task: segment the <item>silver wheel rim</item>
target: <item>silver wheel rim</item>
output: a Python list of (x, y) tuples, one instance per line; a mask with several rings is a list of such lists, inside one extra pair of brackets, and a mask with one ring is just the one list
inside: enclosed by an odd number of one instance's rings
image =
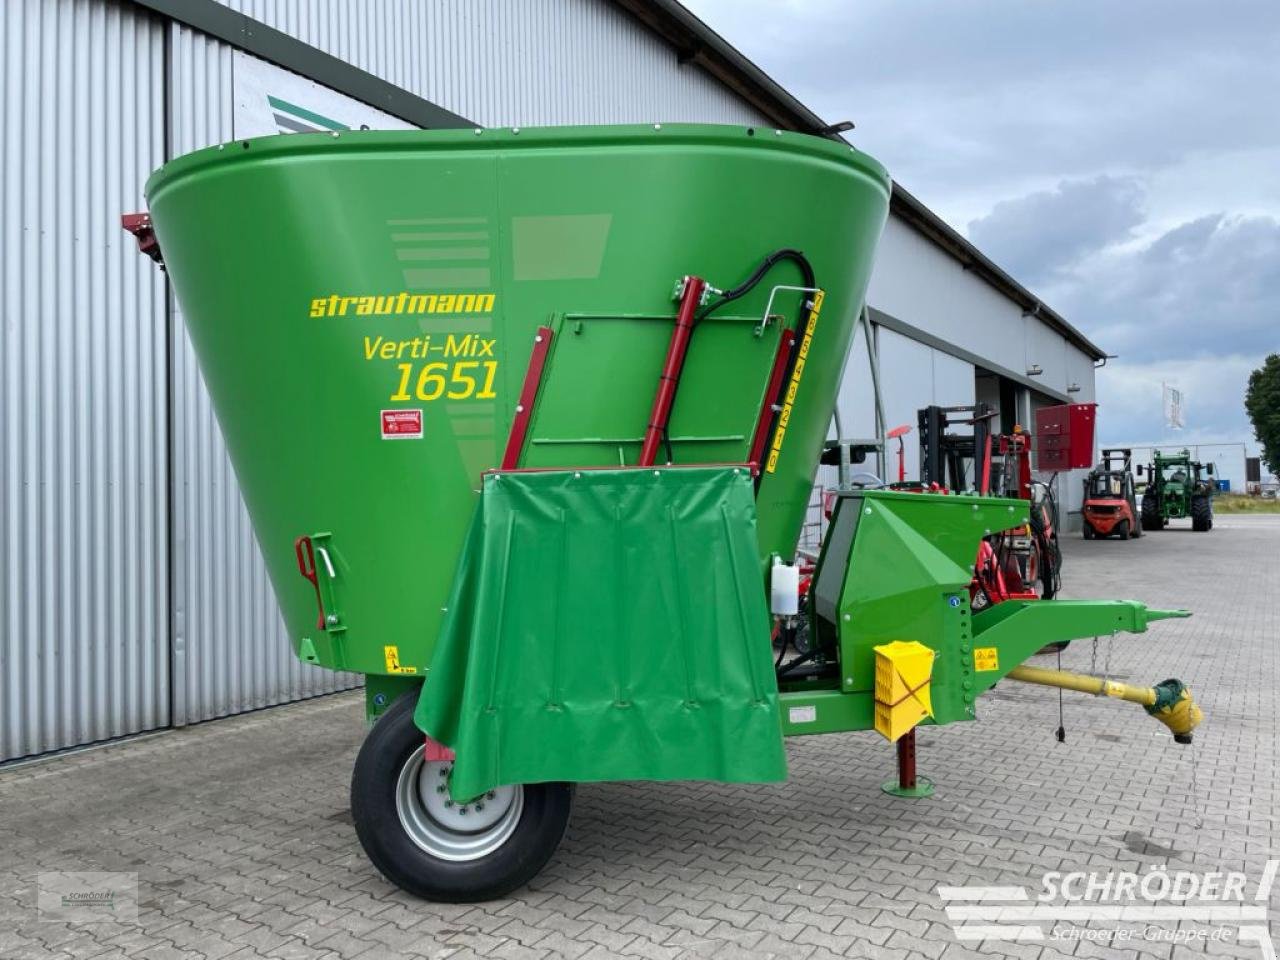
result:
[(499, 787), (466, 804), (455, 804), (449, 797), (447, 786), (452, 761), (424, 761), (423, 748), (419, 746), (407, 760), (400, 773), (396, 788), (396, 805), (401, 825), (414, 844), (434, 858), (456, 862), (473, 861), (494, 852), (510, 838), (518, 823), (523, 809), (523, 787), (518, 785)]

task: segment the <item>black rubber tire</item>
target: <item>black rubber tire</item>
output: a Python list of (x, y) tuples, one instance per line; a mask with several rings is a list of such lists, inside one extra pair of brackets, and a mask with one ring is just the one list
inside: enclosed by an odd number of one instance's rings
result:
[(457, 903), (487, 901), (506, 895), (531, 880), (552, 857), (566, 832), (573, 803), (574, 785), (565, 783), (524, 784), (523, 811), (511, 837), (493, 852), (473, 861), (455, 862), (432, 856), (414, 842), (401, 823), (396, 802), (396, 786), (400, 772), (425, 740), (413, 721), (417, 694), (401, 697), (378, 721), (364, 741), (354, 766), (351, 789), (351, 810), (356, 833), (369, 859), (388, 880), (411, 894), (433, 901)]
[(1153, 531), (1161, 530), (1165, 522), (1160, 514), (1156, 498), (1144, 495), (1141, 507), (1141, 524), (1144, 530)]
[(1088, 520), (1083, 520), (1083, 527), (1082, 531), (1084, 540), (1093, 540), (1096, 536), (1096, 532)]
[(1128, 520), (1122, 520), (1117, 524), (1115, 529), (1120, 540), (1125, 541), (1130, 540), (1130, 525)]
[(1190, 508), (1193, 531), (1206, 532), (1212, 529), (1213, 519), (1211, 498), (1204, 495), (1196, 495), (1191, 498)]

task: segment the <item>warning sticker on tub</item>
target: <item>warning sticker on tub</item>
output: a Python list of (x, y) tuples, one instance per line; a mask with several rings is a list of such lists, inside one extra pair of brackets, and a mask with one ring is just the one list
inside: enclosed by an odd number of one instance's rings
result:
[(998, 648), (994, 647), (974, 648), (974, 668), (976, 672), (994, 671), (999, 669), (998, 660)]
[(381, 413), (381, 435), (383, 439), (421, 439), (423, 435), (423, 411), (419, 409), (383, 409)]
[(401, 675), (417, 673), (417, 667), (402, 665), (399, 660), (398, 647), (394, 645), (386, 645), (384, 648), (384, 654), (386, 670), (387, 674), (397, 674)]

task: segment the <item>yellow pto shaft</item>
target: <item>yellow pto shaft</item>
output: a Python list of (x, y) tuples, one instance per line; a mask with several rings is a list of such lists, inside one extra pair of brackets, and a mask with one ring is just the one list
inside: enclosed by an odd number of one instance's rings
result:
[(1030, 666), (1020, 665), (1008, 673), (1007, 678), (1024, 682), (1070, 690), (1097, 696), (1106, 696), (1140, 704), (1153, 716), (1172, 730), (1176, 742), (1189, 744), (1192, 740), (1192, 731), (1203, 719), (1203, 712), (1192, 698), (1189, 688), (1176, 679), (1165, 680), (1153, 687), (1137, 687), (1098, 677)]
[(1010, 671), (1008, 678), (1025, 682), (1054, 687), (1100, 696), (1107, 696), (1149, 706), (1156, 702), (1157, 694), (1153, 687), (1137, 687), (1093, 676), (1023, 665)]

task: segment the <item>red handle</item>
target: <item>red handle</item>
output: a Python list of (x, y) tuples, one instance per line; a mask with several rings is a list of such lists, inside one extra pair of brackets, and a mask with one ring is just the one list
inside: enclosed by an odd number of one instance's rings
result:
[(300, 574), (311, 583), (315, 591), (319, 610), (317, 628), (321, 630), (325, 629), (325, 619), (323, 603), (319, 586), (313, 546), (310, 536), (299, 536), (295, 541), (295, 553)]

